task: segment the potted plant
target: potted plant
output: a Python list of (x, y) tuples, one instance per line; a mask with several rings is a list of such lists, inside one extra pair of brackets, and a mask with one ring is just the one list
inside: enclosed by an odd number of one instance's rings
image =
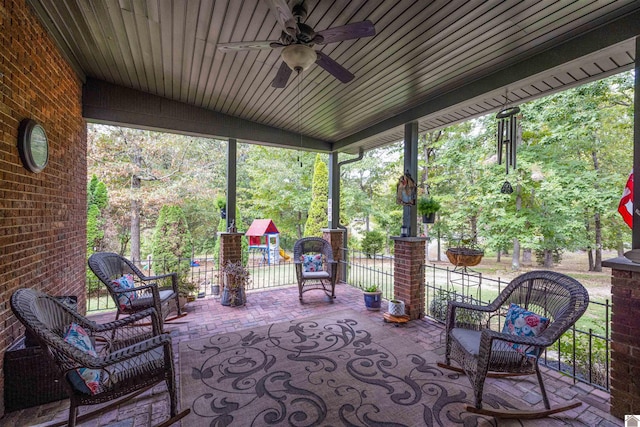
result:
[(250, 282), (250, 273), (244, 266), (241, 261), (235, 262), (227, 262), (221, 271), (224, 275), (224, 286), (221, 299), (221, 304), (227, 306), (243, 306), (246, 302), (246, 287)]
[(181, 308), (185, 306), (187, 302), (191, 302), (196, 299), (195, 294), (198, 290), (198, 286), (189, 280), (185, 277), (180, 277), (178, 285), (178, 291), (180, 303)]
[(439, 202), (432, 197), (420, 197), (417, 203), (417, 209), (418, 213), (422, 215), (423, 219), (423, 223), (433, 223), (435, 219), (435, 215), (439, 210), (441, 206)]
[(377, 285), (369, 285), (363, 289), (364, 293), (364, 300), (367, 310), (376, 311), (380, 310), (382, 298), (381, 297), (382, 292)]
[(389, 301), (388, 309), (388, 313), (393, 316), (404, 316), (405, 314), (405, 306), (404, 302), (399, 300), (394, 299)]

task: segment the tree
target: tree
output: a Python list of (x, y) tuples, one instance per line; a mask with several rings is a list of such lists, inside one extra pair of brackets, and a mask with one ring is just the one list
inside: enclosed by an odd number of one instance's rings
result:
[(188, 282), (188, 273), (190, 268), (192, 253), (192, 239), (183, 210), (178, 205), (166, 205), (161, 208), (154, 233), (152, 246), (153, 268), (156, 273), (162, 273), (177, 272), (179, 277), (179, 282), (182, 289), (187, 293), (192, 290), (193, 286)]
[[(107, 207), (108, 201), (107, 190), (105, 184), (99, 180), (95, 175), (93, 175), (88, 184), (87, 195), (88, 210), (87, 208), (87, 222), (86, 226), (87, 232), (87, 258), (97, 251), (102, 251), (105, 236), (103, 210)], [(92, 272), (87, 268), (87, 285), (90, 292), (94, 290), (92, 284), (96, 283)]]
[(327, 206), (328, 200), (328, 184), (329, 178), (327, 165), (317, 153), (314, 167), (314, 171), (312, 189), (312, 198), (304, 231), (304, 237), (311, 237), (313, 236), (322, 237), (322, 228), (326, 228), (328, 224)]

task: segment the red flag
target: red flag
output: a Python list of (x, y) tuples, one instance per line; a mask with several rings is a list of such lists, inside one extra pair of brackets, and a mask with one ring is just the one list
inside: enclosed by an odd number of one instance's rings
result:
[(631, 228), (633, 228), (633, 171), (629, 177), (624, 189), (623, 194), (619, 203), (618, 210), (627, 225)]

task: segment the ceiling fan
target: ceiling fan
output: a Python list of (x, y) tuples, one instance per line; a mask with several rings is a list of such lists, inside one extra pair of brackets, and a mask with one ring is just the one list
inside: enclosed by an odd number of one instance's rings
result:
[(217, 45), (218, 49), (224, 52), (243, 50), (282, 48), (281, 55), (283, 61), (272, 83), (272, 87), (285, 88), (293, 69), (299, 73), (315, 63), (327, 71), (343, 83), (347, 83), (353, 79), (354, 75), (341, 65), (322, 52), (313, 49), (314, 44), (325, 44), (375, 35), (375, 28), (369, 20), (349, 24), (316, 32), (313, 28), (303, 23), (307, 16), (308, 8), (305, 0), (295, 0), (290, 11), (286, 0), (265, 0), (268, 4), (282, 30), (279, 41), (255, 41), (222, 43)]

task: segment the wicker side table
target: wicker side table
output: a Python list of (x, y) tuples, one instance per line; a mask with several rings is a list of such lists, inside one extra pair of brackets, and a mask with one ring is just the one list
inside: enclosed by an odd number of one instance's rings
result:
[(25, 347), (23, 337), (11, 345), (4, 354), (4, 391), (5, 411), (10, 412), (54, 401), (65, 399), (67, 394), (62, 383), (59, 379), (57, 368), (45, 353), (46, 350), (38, 346), (30, 347)]

